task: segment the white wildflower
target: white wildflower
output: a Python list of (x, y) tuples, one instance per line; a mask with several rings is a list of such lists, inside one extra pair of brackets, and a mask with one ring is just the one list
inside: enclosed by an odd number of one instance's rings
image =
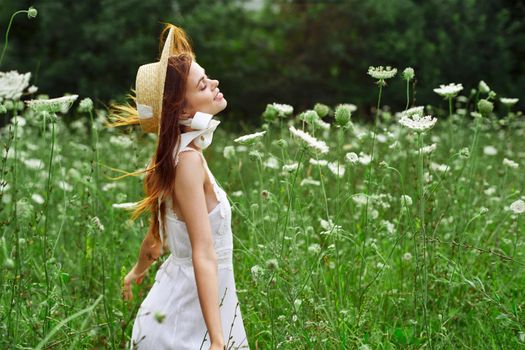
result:
[(410, 261), (412, 258), (412, 254), (410, 252), (406, 252), (403, 256), (403, 260), (406, 261)]
[(41, 112), (45, 111), (51, 113), (56, 113), (60, 112), (62, 113), (66, 113), (74, 102), (79, 96), (75, 94), (73, 95), (68, 95), (57, 98), (51, 99), (37, 99), (25, 101), (29, 108), (37, 112)]
[(251, 271), (252, 277), (254, 281), (256, 281), (263, 275), (264, 271), (264, 270), (261, 266), (257, 265), (253, 265), (255, 266), (252, 266)]
[(461, 83), (459, 84), (451, 83), (447, 85), (440, 84), (440, 87), (438, 88), (433, 89), (433, 91), (442, 96), (446, 98), (451, 98), (456, 96), (459, 92), (463, 90), (463, 87)]
[(503, 161), (503, 165), (510, 167), (515, 169), (519, 167), (519, 164), (510, 159), (504, 158)]
[(517, 103), (520, 100), (517, 98), (509, 98), (501, 97), (500, 100), (500, 102), (506, 106), (510, 107)]
[(431, 162), (430, 164), (430, 168), (435, 171), (445, 172), (449, 169), (448, 165), (444, 164), (434, 163), (436, 162)]
[(320, 218), (319, 220), (322, 228), (326, 231), (330, 231), (333, 230), (337, 232), (338, 231), (342, 228), (341, 227), (340, 225), (335, 225), (331, 219), (327, 220)]
[(413, 204), (413, 201), (411, 197), (407, 195), (401, 195), (400, 200), (403, 205), (410, 206)]
[(243, 153), (241, 152), (245, 152), (249, 149), (245, 146), (243, 145), (239, 145), (235, 148), (236, 152)]
[(425, 146), (421, 148), (422, 153), (426, 154), (430, 153), (436, 149), (436, 143), (434, 143), (428, 146)]
[(58, 182), (58, 186), (63, 190), (68, 192), (72, 191), (73, 187), (68, 183), (62, 180), (61, 180), (59, 181)]
[(437, 119), (429, 115), (423, 117), (419, 117), (418, 115), (414, 114), (410, 116), (404, 116), (400, 118), (398, 122), (404, 126), (408, 128), (417, 132), (423, 132), (428, 130), (433, 127), (437, 123)]
[(112, 204), (112, 207), (116, 209), (134, 209), (137, 205), (139, 203), (135, 202), (129, 202), (127, 203), (116, 203)]
[(400, 118), (405, 116), (407, 117), (411, 117), (414, 115), (421, 117), (425, 116), (424, 115), (424, 106), (417, 106), (410, 108), (405, 111), (399, 113), (399, 116)]
[(95, 216), (91, 218), (91, 221), (99, 231), (104, 231), (104, 227), (100, 220), (97, 216)]
[(353, 104), (348, 103), (344, 103), (336, 106), (336, 108), (337, 110), (337, 107), (344, 108), (348, 109), (350, 112), (353, 112), (357, 110), (357, 106)]
[(359, 157), (359, 162), (364, 165), (368, 165), (371, 161), (371, 156), (362, 152), (360, 152)]
[(26, 125), (27, 124), (27, 120), (24, 117), (20, 116), (16, 116), (11, 119), (11, 123), (14, 125), (16, 123), (18, 127), (22, 127)]
[(510, 208), (513, 212), (517, 214), (521, 214), (525, 212), (525, 203), (523, 200), (519, 199), (515, 201), (510, 205)]
[(317, 243), (312, 243), (308, 248), (308, 252), (315, 254), (318, 254), (321, 250), (321, 246)]
[(129, 136), (125, 135), (121, 135), (117, 136), (110, 136), (109, 142), (114, 145), (120, 147), (124, 148), (128, 148), (132, 146), (133, 145), (133, 141)]
[(348, 152), (350, 153), (346, 153), (345, 158), (346, 161), (352, 164), (356, 164), (359, 160), (359, 158), (357, 154), (353, 152)]
[(288, 172), (292, 172), (296, 170), (298, 168), (299, 164), (300, 163), (294, 162), (296, 163), (288, 164), (283, 165), (282, 170)]
[(267, 168), (278, 169), (279, 167), (279, 160), (276, 158), (272, 156), (271, 155), (263, 164), (263, 166)]
[(44, 167), (44, 163), (42, 160), (38, 159), (24, 159), (23, 162), (28, 168), (32, 169), (36, 169), (36, 170), (45, 168)]
[(323, 159), (319, 159), (319, 160), (311, 158), (310, 158), (309, 162), (311, 163), (309, 164), (315, 165), (326, 166), (328, 165), (328, 161)]
[(492, 156), (497, 154), (498, 153), (497, 149), (493, 146), (489, 145), (485, 146), (484, 145), (483, 151), (485, 155), (489, 155)]
[(117, 183), (107, 183), (103, 185), (102, 186), (102, 190), (105, 191), (109, 191), (118, 187)]
[(33, 193), (31, 197), (34, 202), (38, 204), (42, 204), (44, 203), (44, 199), (41, 195), (37, 193)]
[(223, 150), (223, 154), (224, 158), (228, 159), (232, 159), (235, 155), (235, 147), (231, 145), (226, 145)]
[(266, 132), (266, 129), (265, 131), (257, 132), (252, 134), (244, 135), (235, 139), (234, 142), (236, 142), (242, 144), (251, 144), (262, 137)]
[(326, 122), (319, 118), (316, 122), (316, 126), (317, 125), (322, 129), (326, 130), (330, 129), (330, 124)]
[(293, 108), (291, 105), (285, 104), (273, 103), (272, 106), (276, 109), (279, 114), (284, 115), (288, 115), (293, 113)]
[(320, 186), (320, 181), (309, 178), (306, 178), (301, 181), (300, 186), (311, 185), (316, 186)]
[(324, 154), (328, 153), (329, 149), (329, 148), (324, 141), (317, 140), (317, 139), (305, 132), (290, 125), (289, 129), (292, 134), (297, 137), (301, 139), (311, 148), (323, 154)]
[(388, 66), (385, 68), (382, 66), (376, 67), (370, 66), (368, 70), (367, 74), (380, 81), (387, 79), (393, 78), (396, 74), (398, 69)]
[(0, 103), (4, 100), (19, 100), (22, 95), (23, 91), (29, 84), (29, 80), (31, 76), (30, 72), (23, 74), (19, 74), (17, 71), (13, 70), (8, 72), (0, 72)]
[(494, 194), (495, 193), (497, 192), (496, 187), (492, 186), (483, 191), (485, 192), (484, 193), (488, 196), (490, 196)]
[(387, 220), (382, 220), (381, 223), (386, 229), (389, 234), (393, 234), (395, 231), (395, 225), (389, 221)]
[(352, 199), (356, 204), (361, 205), (366, 205), (367, 201), (367, 195), (363, 193), (359, 193), (352, 196)]
[(335, 175), (339, 177), (343, 177), (345, 173), (345, 167), (337, 162), (329, 162), (327, 165), (327, 166), (331, 172)]

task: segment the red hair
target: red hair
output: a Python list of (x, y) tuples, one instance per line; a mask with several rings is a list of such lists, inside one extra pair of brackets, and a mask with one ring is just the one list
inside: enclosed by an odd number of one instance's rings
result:
[[(110, 168), (126, 174), (112, 179), (118, 180), (128, 176), (137, 176), (145, 172), (144, 185), (145, 197), (138, 202), (131, 215), (131, 220), (135, 220), (145, 211), (149, 209), (151, 216), (149, 229), (158, 244), (160, 243), (159, 216), (159, 210), (162, 220), (162, 224), (165, 228), (164, 220), (165, 206), (161, 203), (160, 208), (158, 201), (167, 198), (173, 200), (175, 191), (175, 171), (174, 156), (179, 148), (181, 129), (179, 120), (186, 103), (186, 86), (191, 63), (195, 58), (183, 29), (177, 28), (173, 46), (175, 51), (179, 53), (169, 57), (167, 67), (162, 104), (162, 108), (156, 149), (150, 161), (145, 170), (140, 170), (130, 173), (118, 169)], [(106, 127), (113, 127), (139, 124), (138, 112), (135, 107), (128, 103), (121, 105), (117, 104), (111, 105), (108, 117), (112, 122), (108, 123)], [(161, 35), (161, 48), (163, 44), (162, 37), (173, 25), (167, 24)], [(136, 102), (135, 90), (132, 90), (132, 94), (126, 96)]]

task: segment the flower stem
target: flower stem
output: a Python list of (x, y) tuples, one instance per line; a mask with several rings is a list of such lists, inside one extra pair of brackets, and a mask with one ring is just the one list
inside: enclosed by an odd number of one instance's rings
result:
[(0, 57), (0, 67), (3, 60), (6, 50), (8, 46), (8, 37), (12, 22), (15, 16), (20, 13), (26, 13), (29, 11), (25, 10), (20, 10), (13, 13), (13, 14), (10, 19), (6, 33), (5, 38), (5, 42), (4, 47), (2, 51), (2, 53)]
[(427, 248), (426, 244), (427, 242), (425, 226), (424, 207), (424, 175), (423, 170), (424, 164), (422, 148), (423, 146), (423, 133), (418, 133), (419, 148), (418, 167), (418, 176), (419, 198), (419, 214), (420, 222), (421, 234), (423, 241), (423, 267), (424, 289), (423, 312), (424, 324), (426, 329), (427, 337), (431, 343), (431, 336), (429, 330), (427, 315), (428, 292), (427, 259)]
[(410, 97), (409, 90), (409, 80), (407, 80), (407, 100), (405, 110), (407, 110), (409, 106), (409, 95)]
[(376, 108), (375, 123), (376, 127), (377, 127), (379, 120), (379, 112), (380, 104), (382, 93), (382, 89), (383, 85), (381, 84), (379, 84), (379, 93), (378, 100)]
[[(51, 151), (49, 160), (48, 175), (46, 189), (47, 187), (46, 194), (45, 206), (44, 227), (43, 252), (44, 271), (45, 273), (46, 285), (46, 297), (49, 301), (50, 287), (50, 282), (48, 270), (47, 243), (48, 219), (50, 192), (50, 186), (52, 170), (52, 163), (54, 150), (55, 138), (55, 121), (51, 121), (52, 130)], [(48, 315), (50, 307), (50, 303), (46, 303), (46, 308), (45, 312), (43, 330), (43, 334), (47, 334), (49, 322), (48, 319)]]

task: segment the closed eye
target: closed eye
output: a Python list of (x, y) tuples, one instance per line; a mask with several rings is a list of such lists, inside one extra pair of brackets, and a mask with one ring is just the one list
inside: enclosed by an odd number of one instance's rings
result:
[[(208, 84), (204, 84), (202, 88), (199, 90), (204, 91), (206, 89), (207, 85)], [(207, 81), (208, 80), (213, 79), (210, 77), (206, 76)]]

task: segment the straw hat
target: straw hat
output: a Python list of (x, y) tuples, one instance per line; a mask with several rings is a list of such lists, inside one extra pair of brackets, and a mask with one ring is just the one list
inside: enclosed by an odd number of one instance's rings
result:
[(170, 56), (185, 52), (190, 54), (194, 57), (183, 30), (173, 25), (167, 24), (170, 28), (163, 47), (161, 56), (158, 62), (146, 64), (139, 67), (136, 77), (136, 86), (135, 90), (136, 96), (137, 109), (139, 116), (139, 121), (142, 128), (145, 132), (150, 132), (159, 133), (160, 120), (162, 113), (162, 108), (164, 88), (168, 59)]

